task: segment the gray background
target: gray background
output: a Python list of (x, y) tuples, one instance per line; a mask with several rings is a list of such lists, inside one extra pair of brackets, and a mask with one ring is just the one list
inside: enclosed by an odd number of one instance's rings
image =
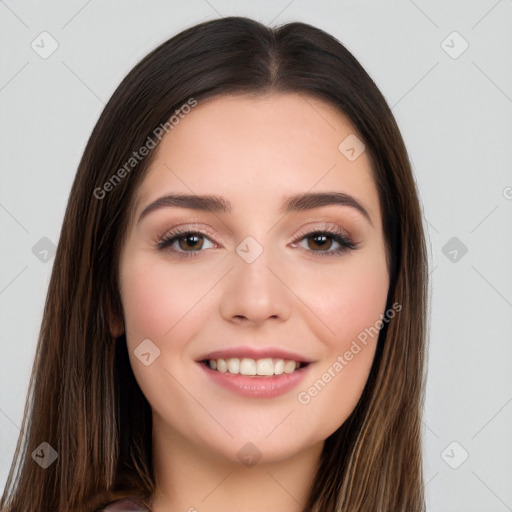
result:
[[(139, 1), (33, 2), (0, 1), (0, 106), (1, 110), (0, 267), (0, 484), (3, 489), (17, 439), (53, 258), (52, 247), (57, 243), (68, 194), (85, 144), (104, 105), (122, 78), (147, 52), (182, 29), (202, 21), (228, 15), (244, 15), (272, 25), (297, 20), (315, 25), (333, 34), (351, 50), (374, 79), (392, 107), (408, 147), (421, 194), (431, 254), (431, 324), (428, 383), (425, 407), (424, 461), (429, 511), (502, 512), (512, 509), (512, 429), (512, 375), (510, 371), (512, 319), (511, 223), (512, 205), (511, 141), (512, 127), (512, 1), (337, 1), (264, 1), (190, 0), (186, 2)], [(55, 52), (43, 59), (41, 53), (51, 50), (52, 38), (59, 44)]]

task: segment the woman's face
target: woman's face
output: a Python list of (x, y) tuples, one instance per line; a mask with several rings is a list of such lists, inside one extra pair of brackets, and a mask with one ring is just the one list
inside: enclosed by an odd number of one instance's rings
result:
[[(321, 445), (352, 413), (368, 378), (374, 354), (389, 284), (379, 203), (368, 156), (347, 117), (320, 100), (296, 94), (278, 94), (264, 97), (220, 96), (195, 107), (164, 137), (139, 193), (120, 259), (120, 287), (130, 361), (137, 382), (153, 410), (154, 433), (161, 437), (226, 460), (273, 462)], [(337, 194), (338, 202), (320, 197), (307, 199), (300, 197), (312, 194)], [(186, 200), (161, 199), (173, 195), (188, 196)], [(204, 196), (217, 198), (214, 204), (200, 199)]]

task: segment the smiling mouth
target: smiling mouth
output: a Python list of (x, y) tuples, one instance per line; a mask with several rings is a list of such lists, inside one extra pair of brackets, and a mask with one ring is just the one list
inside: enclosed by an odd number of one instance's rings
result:
[(213, 370), (221, 373), (225, 373), (248, 376), (269, 376), (293, 373), (302, 368), (308, 366), (309, 363), (283, 359), (279, 358), (264, 358), (260, 359), (242, 358), (219, 358), (217, 359), (207, 359), (200, 362)]

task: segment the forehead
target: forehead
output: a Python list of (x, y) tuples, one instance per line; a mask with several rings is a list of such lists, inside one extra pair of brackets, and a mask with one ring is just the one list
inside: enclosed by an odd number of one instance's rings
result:
[(235, 205), (258, 197), (261, 206), (275, 200), (280, 205), (283, 197), (307, 191), (339, 191), (357, 196), (376, 220), (380, 219), (377, 190), (374, 183), (369, 156), (364, 150), (356, 159), (348, 159), (344, 141), (358, 141), (355, 129), (347, 117), (332, 105), (312, 96), (294, 93), (262, 96), (224, 95), (212, 98), (194, 108), (162, 139), (152, 164), (139, 190), (134, 213), (140, 212), (145, 205), (167, 192), (190, 194), (217, 194), (228, 198)]

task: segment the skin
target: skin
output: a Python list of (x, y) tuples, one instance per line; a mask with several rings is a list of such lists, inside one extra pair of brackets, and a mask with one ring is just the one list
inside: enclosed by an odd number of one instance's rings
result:
[[(153, 454), (157, 488), (153, 504), (153, 511), (300, 511), (307, 500), (325, 439), (340, 427), (355, 407), (367, 380), (375, 352), (377, 335), (366, 344), (307, 404), (298, 402), (298, 393), (309, 389), (345, 353), (358, 335), (384, 315), (389, 281), (378, 196), (367, 152), (350, 162), (337, 148), (342, 140), (356, 132), (346, 116), (320, 99), (291, 93), (266, 96), (220, 96), (196, 107), (163, 138), (151, 167), (137, 195), (136, 205), (121, 253), (119, 271), (124, 325), (112, 325), (113, 332), (125, 329), (132, 370), (153, 412)], [(240, 345), (283, 348), (296, 352), (313, 361), (308, 378), (283, 396), (267, 399), (242, 397), (213, 383), (196, 361), (202, 354)], [(332, 205), (284, 215), (278, 212), (281, 201), (292, 193), (339, 191), (354, 196), (368, 212), (372, 223), (351, 206)], [(137, 220), (147, 204), (168, 193), (221, 195), (233, 204), (228, 214), (164, 206)], [(329, 237), (321, 248), (309, 231), (339, 226), (357, 243), (357, 249), (335, 254), (339, 244)], [(193, 245), (179, 240), (165, 249), (156, 248), (160, 238), (177, 225), (204, 233)], [(263, 248), (263, 253), (249, 265), (234, 249), (249, 235)], [(147, 338), (160, 350), (160, 355), (146, 367), (133, 352)], [(250, 441), (263, 455), (255, 466), (244, 466), (236, 455)], [(195, 257), (182, 257), (195, 250)]]

